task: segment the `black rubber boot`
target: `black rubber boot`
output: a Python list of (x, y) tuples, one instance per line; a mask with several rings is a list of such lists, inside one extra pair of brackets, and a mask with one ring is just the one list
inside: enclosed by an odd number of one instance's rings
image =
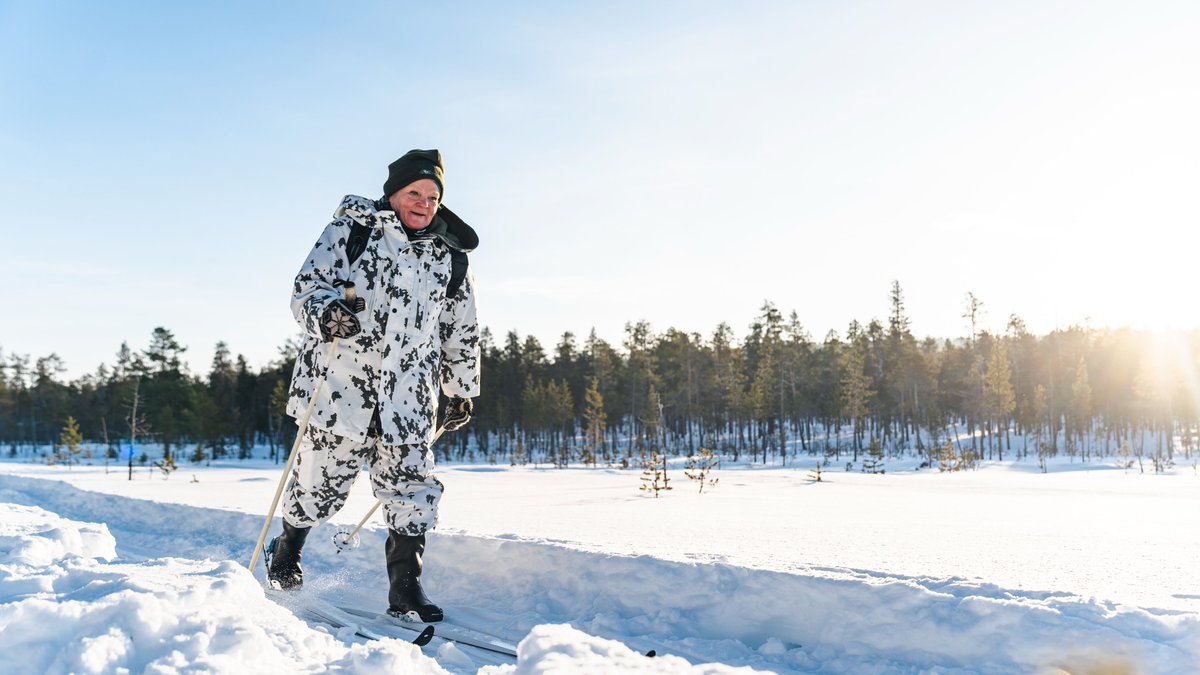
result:
[(411, 536), (390, 529), (385, 548), (386, 562), (390, 585), (388, 614), (401, 618), (418, 619), (423, 622), (430, 623), (443, 621), (443, 610), (429, 600), (421, 586), (422, 558), (426, 541), (425, 535)]
[(269, 583), (275, 588), (283, 590), (294, 590), (302, 587), (303, 573), (300, 563), (302, 547), (311, 528), (296, 528), (283, 521), (283, 533), (271, 541), (267, 548), (267, 575)]

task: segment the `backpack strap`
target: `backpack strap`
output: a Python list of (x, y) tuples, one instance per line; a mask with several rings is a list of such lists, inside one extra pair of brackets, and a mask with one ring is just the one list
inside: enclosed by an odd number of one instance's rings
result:
[(350, 231), (347, 239), (346, 248), (348, 267), (352, 267), (357, 260), (361, 257), (366, 248), (370, 238), (370, 227), (357, 221), (351, 220)]
[(451, 274), (447, 285), (446, 296), (447, 300), (453, 299), (457, 294), (466, 276), (468, 268), (468, 256), (465, 252), (451, 249)]
[[(352, 267), (364, 252), (369, 242), (371, 234), (371, 227), (352, 220), (346, 246), (346, 251), (348, 267)], [(451, 249), (451, 272), (446, 291), (446, 299), (453, 299), (460, 289), (468, 271), (469, 261), (467, 253), (462, 251)]]
[(443, 204), (439, 206), (438, 215), (447, 225), (448, 234), (452, 236), (451, 251), (451, 275), (447, 287), (446, 299), (451, 299), (456, 296), (466, 276), (468, 269), (468, 253), (474, 250), (479, 244), (478, 236), (472, 227)]

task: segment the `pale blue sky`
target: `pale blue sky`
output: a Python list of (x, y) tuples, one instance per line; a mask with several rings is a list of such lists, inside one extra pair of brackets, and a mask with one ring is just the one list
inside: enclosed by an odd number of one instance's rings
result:
[(724, 320), (741, 336), (765, 299), (797, 313), (814, 337), (886, 314), (890, 282), (901, 281), (916, 334), (950, 337), (964, 334), (963, 297), (970, 290), (985, 302), (984, 328), (1000, 331), (1015, 312), (1037, 333), (1089, 319), (1094, 326), (1196, 327), (1193, 235), (1200, 216), (1200, 4), (1189, 2), (950, 2), (258, 3), (0, 2), (0, 235), (9, 300), (0, 320), (0, 347), (5, 354), (62, 355), (74, 377), (112, 359), (122, 340), (143, 349), (154, 326), (167, 326), (188, 347), (193, 370), (205, 373), (218, 339), (259, 367), (296, 329), (287, 307), (292, 276), (341, 197), (349, 192), (377, 197), (389, 162), (412, 147), (440, 147), (447, 165), (446, 202), (476, 227), (483, 241), (471, 264), (481, 289), (481, 318), (499, 336), (511, 329), (538, 336), (549, 349), (565, 330), (619, 342), (627, 320), (708, 333)]

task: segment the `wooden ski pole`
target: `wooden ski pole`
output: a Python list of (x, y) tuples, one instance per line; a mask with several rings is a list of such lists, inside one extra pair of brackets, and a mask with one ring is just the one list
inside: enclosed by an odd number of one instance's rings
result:
[[(298, 431), (269, 510), (266, 517), (258, 540), (254, 548), (248, 568), (251, 573), (253, 572), (287, 479), (290, 474), (299, 446), (308, 426), (310, 417), (315, 407), (317, 396), (325, 381), (335, 353), (338, 340), (335, 336), (331, 341), (322, 377), (315, 386), (308, 406), (299, 425)], [(356, 297), (356, 291), (353, 282), (347, 282), (344, 287), (344, 297), (352, 306)]]
[[(378, 509), (382, 504), (382, 500), (378, 498), (374, 505), (360, 521), (354, 529), (340, 542), (335, 541), (335, 545), (339, 552), (350, 543), (365, 524)], [(444, 425), (435, 432), (434, 438), (430, 441), (430, 447), (434, 444), (446, 430)]]

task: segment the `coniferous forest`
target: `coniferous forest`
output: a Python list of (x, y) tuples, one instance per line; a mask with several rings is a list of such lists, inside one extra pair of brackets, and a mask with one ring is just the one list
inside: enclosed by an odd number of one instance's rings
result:
[[(471, 426), (438, 442), (439, 456), (463, 461), (598, 466), (645, 466), (647, 457), (693, 456), (702, 449), (736, 461), (786, 464), (798, 454), (874, 468), (883, 458), (904, 457), (956, 469), (982, 460), (1056, 456), (1146, 458), (1157, 468), (1193, 453), (1200, 412), (1198, 396), (1200, 333), (1169, 336), (1127, 329), (1115, 330), (1075, 326), (1033, 336), (1018, 316), (1011, 316), (1002, 335), (977, 329), (982, 303), (969, 293), (963, 314), (964, 337), (918, 338), (911, 332), (899, 283), (892, 284), (887, 321), (853, 322), (844, 330), (813, 338), (793, 311), (787, 317), (768, 301), (743, 335), (723, 323), (707, 335), (655, 329), (645, 321), (626, 324), (621, 344), (564, 333), (552, 348), (514, 331), (501, 337), (483, 332), (483, 388)], [(256, 372), (220, 342), (207, 373), (190, 373), (183, 360), (186, 349), (167, 328), (155, 328), (144, 350), (121, 345), (113, 361), (74, 381), (63, 381), (64, 363), (54, 354), (37, 358), (0, 352), (0, 441), (7, 456), (96, 462), (114, 458), (132, 440), (145, 461), (199, 462), (250, 457), (251, 448), (267, 448), (276, 460), (285, 460), (297, 426), (283, 413), (297, 342), (283, 344), (276, 360)]]

